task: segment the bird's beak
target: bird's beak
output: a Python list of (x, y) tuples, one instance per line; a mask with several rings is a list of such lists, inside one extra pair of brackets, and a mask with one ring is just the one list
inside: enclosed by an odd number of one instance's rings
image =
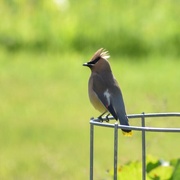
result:
[(94, 65), (88, 62), (86, 63), (84, 63), (83, 66), (88, 66), (86, 67), (92, 68)]
[(88, 63), (83, 63), (83, 66), (88, 66)]

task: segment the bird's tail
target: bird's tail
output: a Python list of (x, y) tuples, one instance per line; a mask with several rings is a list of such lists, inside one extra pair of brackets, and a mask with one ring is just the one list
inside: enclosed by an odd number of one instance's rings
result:
[(131, 137), (133, 134), (132, 130), (128, 130), (130, 131), (128, 133), (127, 130), (125, 132), (122, 128), (122, 132), (124, 136), (126, 136)]
[[(118, 114), (118, 118), (119, 120), (121, 125), (124, 125), (129, 126), (128, 119), (126, 115), (122, 116), (122, 115), (119, 116)], [(122, 132), (124, 136), (132, 136), (133, 132), (132, 134), (132, 130), (126, 129), (122, 129)]]

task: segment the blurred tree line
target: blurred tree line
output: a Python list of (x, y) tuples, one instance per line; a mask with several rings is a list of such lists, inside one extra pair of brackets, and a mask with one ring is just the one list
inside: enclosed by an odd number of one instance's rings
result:
[(148, 1), (140, 0), (126, 0), (128, 1), (120, 0), (94, 0), (90, 1), (76, 0), (39, 0), (1, 0), (0, 5), (0, 17), (1, 21), (0, 36), (0, 49), (4, 49), (12, 52), (21, 50), (30, 51), (43, 51), (62, 52), (75, 50), (76, 51), (93, 51), (100, 47), (106, 48), (110, 51), (121, 55), (134, 56), (141, 56), (153, 54), (180, 56), (180, 13), (179, 9), (180, 5), (180, 0), (152, 0)]

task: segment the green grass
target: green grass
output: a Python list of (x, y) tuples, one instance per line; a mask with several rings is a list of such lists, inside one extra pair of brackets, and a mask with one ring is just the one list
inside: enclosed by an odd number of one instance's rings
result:
[[(74, 53), (68, 54), (34, 53), (15, 53), (9, 54), (1, 51), (0, 60), (0, 116), (0, 179), (6, 180), (15, 179), (87, 179), (89, 175), (89, 118), (93, 116), (98, 116), (99, 114), (89, 103), (87, 92), (87, 83), (90, 73), (89, 69), (82, 66), (82, 63), (87, 61), (93, 54), (82, 54)], [(112, 58), (110, 60), (113, 72), (120, 84), (122, 89), (128, 113), (155, 112), (164, 112), (179, 111), (180, 87), (179, 81), (180, 77), (180, 72), (179, 70), (180, 62), (176, 59), (156, 57), (131, 61), (127, 58), (113, 57), (111, 53)], [(102, 179), (107, 177), (106, 170), (112, 168), (113, 162), (113, 130), (95, 127), (95, 133), (96, 137), (95, 144), (95, 179)], [(179, 138), (179, 134), (147, 133), (147, 152), (156, 156), (170, 159), (178, 157), (180, 146), (177, 142)], [(136, 160), (141, 158), (141, 138), (139, 132), (134, 132), (134, 136), (130, 138), (123, 137), (120, 132), (119, 139), (119, 163), (122, 164), (128, 161)], [(148, 120), (147, 124), (152, 126), (173, 127), (179, 127), (179, 120), (171, 119), (168, 121), (162, 120)], [(133, 120), (129, 122), (133, 125), (139, 125), (138, 120)]]
[[(70, 3), (57, 5), (54, 1), (1, 1), (1, 12), (0, 47), (0, 179), (6, 180), (17, 179), (63, 179), (67, 180), (78, 179), (87, 179), (89, 175), (89, 117), (100, 115), (89, 103), (87, 92), (87, 83), (90, 73), (89, 69), (82, 66), (100, 46), (107, 48), (112, 56), (111, 64), (114, 74), (122, 89), (128, 114), (146, 112), (166, 112), (179, 111), (180, 88), (179, 53), (180, 42), (179, 33), (179, 1), (164, 0), (147, 2), (119, 1), (113, 2), (109, 0), (103, 1), (61, 1)], [(103, 179), (107, 178), (106, 169), (112, 169), (113, 145), (113, 130), (100, 128), (95, 129), (96, 138), (95, 145), (95, 179)], [(147, 133), (147, 152), (160, 158), (170, 159), (179, 157), (178, 134)], [(134, 132), (134, 137), (125, 139), (120, 132), (119, 163), (123, 164), (128, 161), (136, 160), (141, 158), (141, 137), (139, 132)], [(163, 119), (154, 120), (149, 119), (146, 125), (168, 127), (179, 127), (179, 120), (174, 118), (167, 121)], [(138, 120), (131, 120), (130, 124), (139, 126)]]

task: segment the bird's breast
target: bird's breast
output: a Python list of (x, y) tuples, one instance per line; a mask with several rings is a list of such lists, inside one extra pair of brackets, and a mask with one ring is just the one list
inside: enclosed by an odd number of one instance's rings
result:
[(102, 113), (106, 111), (107, 110), (100, 100), (99, 99), (97, 95), (94, 91), (92, 86), (93, 84), (91, 77), (89, 80), (88, 91), (90, 101), (94, 107), (96, 109)]

